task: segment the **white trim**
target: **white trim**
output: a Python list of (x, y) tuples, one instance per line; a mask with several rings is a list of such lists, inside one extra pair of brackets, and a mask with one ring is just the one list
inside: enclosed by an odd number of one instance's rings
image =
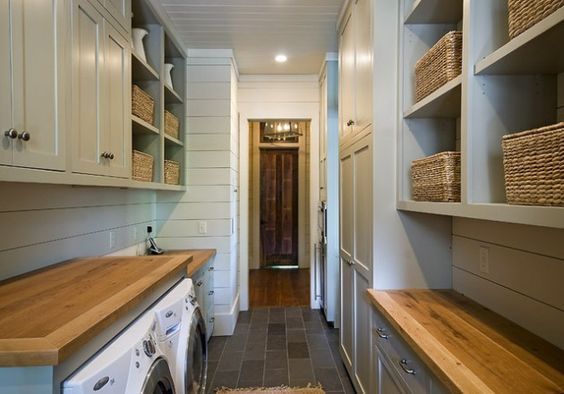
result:
[(249, 82), (317, 82), (319, 77), (315, 74), (297, 74), (295, 75), (241, 75), (239, 81), (240, 83)]
[(327, 52), (326, 54), (325, 61), (338, 61), (338, 53), (336, 52)]
[(222, 336), (233, 335), (237, 321), (240, 309), (240, 293), (237, 293), (233, 305), (228, 313), (215, 313), (214, 316), (215, 317), (214, 328), (212, 336)]

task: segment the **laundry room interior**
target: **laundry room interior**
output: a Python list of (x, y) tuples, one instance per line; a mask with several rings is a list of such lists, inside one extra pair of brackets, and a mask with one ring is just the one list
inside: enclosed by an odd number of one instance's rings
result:
[(564, 393), (564, 0), (0, 0), (0, 394), (232, 394)]

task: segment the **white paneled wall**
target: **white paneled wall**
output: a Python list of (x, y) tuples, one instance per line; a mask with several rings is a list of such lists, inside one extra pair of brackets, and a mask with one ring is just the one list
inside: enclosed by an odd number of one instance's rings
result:
[(239, 173), (238, 168), (237, 103), (237, 74), (233, 59), (226, 51), (190, 50), (187, 68), (186, 169), (187, 191), (183, 193), (159, 193), (157, 197), (157, 213), (158, 241), (165, 249), (204, 248), (218, 249), (214, 265), (215, 307), (215, 322), (214, 335), (232, 334), (238, 313), (238, 223), (237, 210)]
[[(564, 272), (564, 230), (466, 219), (453, 218), (453, 288), (560, 347), (564, 348), (564, 292), (562, 288), (562, 280)], [(479, 263), (485, 259), (483, 253), (487, 253), (487, 268)]]
[(103, 255), (134, 246), (127, 252), (134, 255), (137, 251), (135, 247), (146, 238), (146, 225), (153, 225), (156, 196), (154, 191), (129, 190), (93, 187), (77, 187), (56, 185), (0, 183), (0, 221), (2, 228), (0, 239), (0, 280), (76, 257)]

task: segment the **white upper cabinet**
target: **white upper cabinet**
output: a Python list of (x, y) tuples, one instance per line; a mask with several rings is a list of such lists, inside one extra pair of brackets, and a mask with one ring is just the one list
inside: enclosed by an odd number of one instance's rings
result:
[(129, 117), (130, 111), (130, 51), (128, 43), (102, 16), (87, 0), (78, 0), (73, 3), (72, 21), (73, 31), (72, 51), (73, 119), (73, 156), (72, 167), (74, 172), (80, 173), (121, 177), (130, 177), (130, 163), (131, 137)]
[(340, 77), (339, 81), (340, 87), (340, 116), (341, 124), (340, 131), (341, 137), (345, 137), (353, 131), (353, 127), (355, 120), (354, 100), (355, 88), (355, 58), (354, 35), (354, 29), (352, 17), (349, 17), (345, 24), (341, 34), (339, 55), (340, 57)]
[(110, 13), (113, 18), (128, 32), (130, 31), (131, 23), (131, 0), (98, 0), (101, 2), (103, 1), (104, 6)]
[(63, 42), (65, 27), (65, 2), (54, 0), (50, 1), (28, 0), (24, 1), (2, 1), (0, 8), (1, 27), (0, 42), (0, 50), (3, 55), (0, 64), (0, 78), (2, 82), (2, 92), (0, 96), (2, 131), (2, 149), (0, 155), (0, 163), (22, 167), (55, 170), (65, 170), (65, 128), (64, 117), (65, 105), (64, 101), (65, 53)]

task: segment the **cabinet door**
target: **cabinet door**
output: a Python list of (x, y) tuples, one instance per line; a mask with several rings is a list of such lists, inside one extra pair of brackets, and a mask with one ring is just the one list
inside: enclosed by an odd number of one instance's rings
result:
[(15, 141), (13, 163), (17, 166), (57, 170), (65, 170), (64, 112), (66, 107), (64, 102), (65, 72), (65, 47), (63, 42), (66, 33), (65, 0), (25, 0), (27, 1), (11, 1), (12, 49), (13, 77), (12, 81), (14, 110), (14, 126), (21, 134), (28, 133), (29, 140), (19, 139)]
[(102, 16), (85, 0), (74, 0), (72, 11), (72, 104), (73, 156), (72, 167), (74, 172), (103, 175), (107, 174), (109, 166), (108, 160), (100, 156), (105, 150), (109, 136), (108, 129), (104, 127), (102, 120), (104, 91), (103, 74), (104, 52), (103, 47), (104, 37)]
[(12, 57), (11, 45), (10, 2), (9, 0), (0, 0), (0, 52), (2, 55), (0, 58), (0, 86), (2, 86), (0, 91), (0, 164), (12, 164), (13, 140), (3, 134), (8, 130), (13, 127), (12, 116), (12, 94), (11, 83), (12, 77), (11, 73)]
[(353, 206), (353, 185), (354, 177), (353, 170), (354, 168), (353, 157), (350, 150), (344, 150), (341, 155), (340, 162), (340, 178), (341, 176), (340, 186), (340, 254), (343, 259), (351, 262), (353, 254), (354, 229), (353, 214), (354, 213)]
[(105, 54), (103, 71), (106, 84), (104, 106), (103, 126), (109, 130), (109, 141), (108, 150), (114, 157), (109, 160), (111, 176), (127, 178), (131, 175), (131, 140), (130, 101), (131, 84), (130, 77), (130, 52), (128, 43), (110, 24), (104, 21)]
[(354, 311), (354, 372), (357, 383), (361, 393), (370, 393), (369, 387), (371, 376), (371, 369), (370, 365), (371, 357), (370, 351), (371, 347), (370, 324), (370, 319), (371, 313), (370, 306), (365, 298), (366, 292), (369, 287), (369, 281), (356, 270), (356, 266), (353, 266), (354, 282), (354, 299), (353, 303)]
[(387, 366), (387, 362), (378, 349), (375, 346), (374, 351), (374, 358), (376, 371), (375, 378), (375, 394), (404, 394), (405, 392), (403, 388), (397, 381), (397, 377), (394, 378), (395, 371)]
[(105, 0), (104, 4), (105, 8), (109, 11), (116, 21), (129, 33), (131, 26), (131, 0)]
[(352, 256), (356, 270), (367, 279), (371, 279), (372, 261), (372, 182), (372, 135), (369, 134), (353, 145), (352, 150), (354, 178), (352, 184), (353, 212), (350, 217), (353, 217), (353, 228), (351, 232), (354, 235), (353, 256)]
[(346, 23), (341, 36), (339, 56), (340, 56), (340, 109), (341, 117), (340, 115), (341, 124), (340, 131), (342, 139), (350, 134), (353, 130), (349, 122), (355, 122), (354, 105), (355, 75), (355, 52), (354, 33), (352, 19), (350, 16)]
[(340, 344), (343, 361), (347, 367), (352, 370), (354, 353), (353, 355), (354, 348), (354, 314), (354, 288), (353, 286), (354, 274), (352, 266), (348, 264), (348, 262), (341, 258), (341, 315), (340, 338)]
[(372, 13), (370, 0), (358, 0), (353, 11), (355, 35), (355, 101), (355, 118), (354, 132), (360, 132), (372, 124), (372, 59), (373, 55), (372, 38), (372, 24), (371, 17)]

